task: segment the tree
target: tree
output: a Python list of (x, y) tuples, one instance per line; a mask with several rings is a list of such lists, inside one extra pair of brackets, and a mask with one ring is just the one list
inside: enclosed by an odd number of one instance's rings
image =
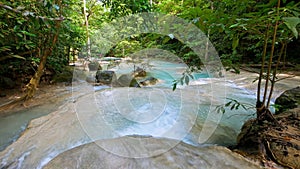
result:
[(83, 11), (85, 23), (86, 30), (87, 46), (87, 58), (90, 59), (91, 55), (91, 48), (89, 32), (89, 27), (88, 16), (86, 6), (86, 0), (83, 0)]
[[(52, 1), (46, 0), (42, 2), (33, 3), (30, 0), (26, 1), (7, 1), (4, 3), (0, 3), (1, 12), (0, 23), (1, 30), (0, 35), (1, 40), (0, 45), (0, 60), (4, 66), (0, 70), (0, 80), (1, 82), (2, 75), (10, 71), (14, 72), (16, 74), (21, 73), (24, 79), (34, 70), (34, 74), (28, 82), (26, 86), (26, 94), (18, 100), (29, 99), (33, 96), (40, 82), (41, 77), (45, 69), (53, 68), (54, 71), (60, 71), (61, 68), (68, 63), (64, 61), (69, 58), (69, 52), (65, 52), (66, 47), (71, 48), (73, 45), (75, 49), (80, 45), (81, 41), (79, 37), (81, 34), (81, 30), (75, 27), (76, 23), (69, 19), (76, 18), (77, 13), (73, 12), (73, 7), (77, 5), (78, 0), (72, 2), (59, 0)], [(67, 20), (66, 17), (70, 17)], [(14, 73), (12, 77), (15, 77)]]
[[(277, 1), (272, 1), (265, 5), (258, 5), (257, 12), (249, 13), (245, 16), (248, 18), (240, 18), (236, 24), (229, 26), (233, 29), (238, 33), (243, 35), (239, 35), (240, 39), (241, 38), (246, 35), (252, 34), (259, 38), (260, 36), (264, 37), (257, 43), (262, 44), (261, 66), (258, 78), (257, 97), (257, 101), (256, 108), (257, 118), (259, 121), (268, 120), (274, 121), (277, 123), (269, 109), (270, 107), (270, 103), (275, 83), (281, 79), (277, 79), (277, 73), (279, 66), (282, 61), (283, 56), (288, 43), (294, 38), (298, 38), (297, 26), (300, 22), (299, 13), (299, 7), (300, 3), (290, 3), (286, 5), (281, 4), (281, 0), (275, 0)], [(266, 80), (264, 86), (263, 85), (262, 80)], [(273, 58), (277, 58), (276, 62)], [(266, 64), (267, 64), (267, 68), (265, 69)], [(260, 90), (263, 89), (263, 92)], [(237, 44), (239, 40), (238, 38)]]

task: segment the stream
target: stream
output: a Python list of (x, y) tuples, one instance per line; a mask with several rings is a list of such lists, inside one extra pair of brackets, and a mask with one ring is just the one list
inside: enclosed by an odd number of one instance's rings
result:
[[(182, 72), (187, 68), (185, 64), (156, 60), (151, 62), (151, 69), (147, 70), (150, 75), (160, 80), (156, 85), (139, 88), (94, 86), (84, 81), (84, 77), (78, 79), (67, 91), (74, 93), (72, 98), (60, 100), (59, 104), (51, 104), (35, 107), (0, 119), (1, 128), (0, 133), (1, 139), (0, 168), (42, 168), (54, 158), (60, 154), (76, 147), (100, 140), (112, 139), (130, 135), (152, 136), (156, 138), (165, 138), (174, 140), (170, 146), (166, 148), (165, 152), (174, 147), (181, 141), (187, 144), (195, 146), (210, 145), (230, 146), (236, 143), (236, 138), (243, 123), (254, 115), (254, 110), (246, 111), (242, 109), (230, 111), (228, 107), (225, 114), (216, 111), (216, 107), (225, 103), (226, 97), (239, 100), (241, 102), (254, 105), (255, 101), (255, 95), (244, 88), (238, 87), (234, 82), (221, 78), (210, 77), (205, 71), (194, 75), (197, 79), (190, 82), (189, 86), (179, 86), (173, 93), (172, 88), (173, 80), (181, 77)], [(150, 151), (146, 153), (130, 150), (126, 151), (117, 149), (109, 145), (103, 149), (124, 157), (146, 157), (160, 154)], [(113, 69), (118, 75), (132, 71), (133, 64), (122, 63), (117, 67)], [(27, 129), (20, 137), (20, 134), (26, 127)]]
[(59, 94), (61, 95), (57, 95), (55, 99), (48, 99), (48, 102), (45, 104), (36, 106), (36, 107), (30, 109), (26, 108), (24, 110), (11, 113), (9, 115), (1, 116), (0, 119), (0, 151), (4, 150), (10, 144), (18, 139), (21, 134), (26, 128), (29, 122), (34, 119), (37, 118), (44, 116), (54, 111), (64, 102), (69, 98), (64, 98), (63, 95), (64, 95), (71, 92), (73, 88), (67, 87)]

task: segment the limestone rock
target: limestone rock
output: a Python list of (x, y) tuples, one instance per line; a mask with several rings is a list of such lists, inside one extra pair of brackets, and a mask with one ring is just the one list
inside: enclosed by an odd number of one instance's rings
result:
[(136, 77), (145, 77), (147, 73), (146, 72), (143, 68), (137, 67), (135, 71), (133, 72), (133, 76)]
[(102, 70), (102, 67), (100, 65), (97, 61), (93, 61), (94, 62), (90, 62), (88, 65), (89, 71), (93, 71)]
[[(251, 169), (260, 168), (259, 166), (246, 160), (238, 154), (231, 152), (228, 148), (216, 146), (198, 147), (192, 146), (181, 142), (168, 151), (160, 153), (159, 155), (142, 158), (130, 158), (117, 155), (105, 150), (100, 146), (104, 144), (112, 146), (115, 149), (122, 149), (124, 144), (126, 146), (128, 139), (132, 136), (126, 136), (120, 138), (97, 141), (96, 143), (91, 143), (83, 145), (67, 151), (59, 155), (48, 163), (44, 168), (46, 169), (59, 168), (79, 168), (83, 169), (87, 168), (91, 169), (95, 168), (122, 168), (126, 169), (155, 168), (173, 169), (174, 168), (200, 168), (204, 169), (209, 168), (224, 168), (237, 169), (241, 168), (246, 169)], [(147, 140), (147, 144), (142, 147), (136, 147), (136, 145), (132, 145), (131, 149), (145, 148), (156, 149), (158, 150), (163, 149), (175, 140), (149, 137)], [(144, 137), (135, 136), (136, 139), (143, 139)], [(130, 151), (130, 149), (124, 149), (121, 151)]]
[(158, 81), (159, 80), (153, 77), (148, 77), (146, 78), (141, 81), (140, 82), (141, 85), (146, 86), (151, 85), (155, 85)]
[(123, 87), (140, 87), (140, 86), (136, 79), (134, 78), (129, 74), (125, 74), (121, 75), (118, 79), (118, 84)]

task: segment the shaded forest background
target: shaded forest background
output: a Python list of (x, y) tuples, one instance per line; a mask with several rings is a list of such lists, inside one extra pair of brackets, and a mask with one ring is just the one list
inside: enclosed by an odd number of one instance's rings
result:
[(49, 83), (60, 82), (58, 76), (70, 71), (69, 64), (79, 57), (87, 60), (91, 57), (109, 56), (124, 57), (136, 51), (147, 48), (160, 48), (172, 52), (183, 59), (189, 65), (201, 66), (201, 59), (188, 47), (172, 37), (153, 34), (145, 34), (128, 37), (112, 48), (109, 53), (104, 54), (99, 51), (81, 52), (89, 44), (89, 39), (102, 25), (122, 16), (142, 12), (157, 12), (174, 15), (193, 23), (207, 35), (215, 47), (225, 67), (236, 70), (243, 64), (254, 65), (261, 62), (261, 58), (264, 52), (264, 44), (267, 48), (266, 59), (270, 57), (272, 45), (272, 36), (276, 22), (278, 22), (278, 26), (274, 51), (274, 60), (280, 57), (280, 70), (292, 69), (299, 70), (300, 59), (299, 55), (300, 51), (299, 29), (300, 25), (300, 2), (291, 0), (281, 0), (279, 9), (277, 6), (278, 0), (241, 0), (237, 2), (233, 0), (164, 0), (160, 1), (152, 0), (120, 0), (116, 1), (106, 0), (26, 0), (8, 0), (0, 3), (0, 88), (4, 89), (13, 88), (19, 88), (23, 91), (30, 91), (34, 93), (33, 89), (40, 83)]

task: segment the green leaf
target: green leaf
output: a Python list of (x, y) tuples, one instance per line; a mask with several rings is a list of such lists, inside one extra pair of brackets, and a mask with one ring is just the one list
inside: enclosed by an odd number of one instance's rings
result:
[(168, 37), (166, 37), (164, 38), (162, 43), (165, 44), (171, 39)]
[(11, 55), (12, 57), (21, 59), (25, 60), (27, 59), (23, 57), (18, 55)]
[(36, 35), (28, 32), (26, 31), (21, 31), (22, 33), (29, 36), (36, 37)]
[(20, 10), (22, 10), (26, 8), (23, 6), (19, 6), (15, 9)]
[(226, 108), (222, 107), (220, 109), (223, 114), (225, 113), (225, 109)]
[(187, 86), (189, 83), (189, 77), (187, 76), (185, 76), (185, 82)]
[(233, 110), (235, 108), (235, 104), (233, 104), (230, 109), (231, 110)]
[(232, 25), (228, 28), (233, 28), (239, 26), (239, 23), (237, 23)]
[(288, 28), (292, 31), (295, 37), (298, 38), (298, 32), (296, 28), (299, 23), (300, 23), (300, 18), (298, 17), (283, 17), (284, 22)]
[(194, 76), (190, 74), (188, 74), (189, 77), (194, 80)]
[(228, 101), (225, 105), (225, 107), (228, 107), (232, 102), (231, 100), (229, 103)]
[(24, 36), (20, 33), (16, 33), (18, 36), (22, 38)]
[(244, 110), (249, 110), (244, 106), (246, 105), (241, 104), (241, 106), (242, 106)]
[(239, 39), (236, 35), (236, 38), (235, 36), (232, 43), (232, 47), (234, 51), (235, 50), (239, 44)]
[(4, 46), (0, 47), (0, 52), (7, 51), (11, 51), (10, 46)]
[(174, 83), (173, 86), (173, 90), (172, 88), (173, 92), (176, 88), (177, 86), (177, 83)]
[(235, 108), (235, 110), (238, 110), (240, 105), (239, 103)]
[(300, 13), (293, 10), (292, 12), (294, 16), (295, 16), (299, 17), (300, 15)]
[(180, 80), (180, 84), (183, 85), (183, 83), (184, 77), (181, 77)]
[(225, 108), (221, 105), (217, 106), (216, 105), (215, 111), (216, 109), (217, 113), (223, 113), (224, 115), (225, 111)]

